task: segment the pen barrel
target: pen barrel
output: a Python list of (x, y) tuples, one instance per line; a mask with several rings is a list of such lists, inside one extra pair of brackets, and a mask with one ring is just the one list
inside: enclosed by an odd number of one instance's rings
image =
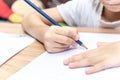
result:
[(59, 26), (62, 26), (60, 25), (53, 19), (49, 16), (43, 11), (35, 5), (29, 0), (23, 0), (30, 5), (32, 7), (43, 16), (49, 20), (52, 24)]
[[(49, 16), (43, 11), (34, 4), (29, 0), (23, 0), (33, 8), (44, 17), (49, 20), (52, 24), (59, 26), (61, 26), (61, 25), (57, 23), (59, 22), (57, 22)], [(80, 45), (84, 44), (80, 41), (78, 40), (77, 40), (76, 42)]]
[(80, 45), (84, 44), (79, 40), (75, 41)]

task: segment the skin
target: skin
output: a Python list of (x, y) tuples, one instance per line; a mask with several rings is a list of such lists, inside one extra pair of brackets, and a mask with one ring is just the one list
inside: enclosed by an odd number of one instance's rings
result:
[[(120, 41), (117, 42), (109, 43), (102, 43), (100, 42), (96, 45), (98, 45), (98, 48), (96, 49), (90, 50), (81, 54), (74, 55), (64, 61), (64, 64), (68, 66), (73, 69), (74, 68), (78, 68), (82, 67), (91, 66), (86, 70), (85, 71), (86, 74), (90, 74), (98, 72), (103, 70), (106, 69), (120, 66)], [(101, 0), (101, 2), (102, 2), (104, 6), (104, 10), (102, 16), (104, 20), (111, 22), (115, 21), (120, 20), (120, 0)]]
[(86, 75), (87, 74), (90, 74), (98, 72), (105, 69), (116, 67), (120, 66), (120, 59), (119, 61), (120, 57), (120, 40), (119, 42), (107, 43), (103, 43), (99, 42), (98, 45), (100, 46), (96, 49), (95, 49), (88, 51), (85, 52), (80, 54), (74, 55), (65, 60), (64, 63), (65, 65), (70, 66), (68, 67), (72, 69), (77, 68), (85, 67), (89, 66), (89, 68), (85, 70)]
[[(25, 16), (22, 23), (23, 29), (26, 32), (37, 39), (39, 41), (44, 44), (46, 50), (51, 53), (59, 52), (67, 50), (72, 44), (72, 46), (76, 46), (77, 45), (75, 41), (79, 39), (78, 32), (76, 29), (77, 28), (67, 27), (58, 27), (54, 26), (50, 27), (50, 22), (43, 17), (39, 14), (35, 12)], [(120, 42), (115, 42), (111, 43), (98, 43), (99, 48), (91, 50), (81, 54), (74, 55), (64, 61), (64, 63), (65, 65), (70, 67), (71, 68), (78, 68), (88, 66), (92, 66), (86, 70), (86, 74), (90, 74), (93, 73), (109, 68), (116, 67), (120, 66)], [(120, 0), (99, 0), (103, 3), (104, 7), (103, 13), (102, 16), (104, 20), (111, 22), (115, 21), (120, 20)], [(51, 8), (49, 9), (45, 9), (44, 11), (51, 17), (56, 21), (59, 22), (64, 22), (63, 18), (62, 18), (57, 10), (57, 8)]]
[[(30, 14), (25, 16), (23, 20), (22, 24), (24, 31), (25, 31), (37, 39), (44, 44), (46, 50), (51, 53), (59, 52), (67, 50), (71, 45), (76, 47), (77, 43), (75, 41), (79, 39), (79, 37), (77, 29), (72, 27), (59, 27), (53, 26), (51, 27), (49, 26), (50, 24), (51, 23), (39, 14), (37, 13), (32, 13)], [(61, 16), (59, 14), (56, 8), (50, 8), (52, 9), (48, 9), (44, 10), (46, 13), (56, 21), (59, 22), (63, 22), (63, 20)], [(54, 15), (53, 13), (54, 11)]]

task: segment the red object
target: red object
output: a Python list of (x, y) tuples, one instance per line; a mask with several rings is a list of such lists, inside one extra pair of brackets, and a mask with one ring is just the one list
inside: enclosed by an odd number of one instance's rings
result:
[(10, 8), (4, 1), (5, 0), (0, 0), (0, 16), (1, 18), (8, 19), (11, 14), (13, 14), (13, 12)]

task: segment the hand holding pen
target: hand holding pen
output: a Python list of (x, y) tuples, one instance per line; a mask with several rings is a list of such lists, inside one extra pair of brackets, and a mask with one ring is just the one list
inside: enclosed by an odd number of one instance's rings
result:
[(70, 46), (77, 47), (76, 39), (77, 41), (79, 39), (79, 35), (77, 33), (77, 29), (76, 28), (66, 27), (61, 27), (51, 26), (46, 32), (44, 36), (44, 43), (45, 47), (48, 52), (59, 52), (64, 51), (70, 48)]
[[(52, 19), (51, 17), (47, 15), (45, 12), (42, 11), (40, 8), (37, 7), (37, 6), (32, 3), (30, 0), (25, 0), (25, 2), (26, 2), (44, 17), (48, 20), (53, 24), (60, 27), (61, 25), (59, 25), (55, 20)], [(85, 48), (86, 48), (84, 45), (79, 39), (73, 39), (73, 37), (70, 36), (70, 35), (64, 35), (64, 36), (70, 37), (72, 39), (81, 46)], [(62, 34), (61, 33), (58, 34), (63, 35), (64, 32), (62, 32)], [(62, 41), (57, 43), (61, 43)], [(64, 31), (66, 32), (66, 31), (69, 31), (69, 30)], [(73, 33), (71, 32), (71, 33)], [(74, 37), (76, 37), (74, 36)], [(57, 38), (56, 39), (57, 40)], [(74, 35), (74, 34), (73, 34)], [(52, 36), (51, 36), (52, 37)], [(63, 38), (64, 39), (64, 38)], [(53, 40), (54, 41), (54, 40)], [(53, 45), (54, 45), (54, 44)]]

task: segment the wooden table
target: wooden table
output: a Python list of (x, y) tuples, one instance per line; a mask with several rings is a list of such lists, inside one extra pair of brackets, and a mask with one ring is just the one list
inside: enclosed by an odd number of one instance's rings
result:
[[(5, 80), (10, 76), (22, 68), (29, 63), (34, 59), (45, 51), (44, 47), (43, 46), (40, 42), (36, 41), (35, 42), (23, 50), (21, 51), (10, 59), (4, 64), (1, 66), (0, 67), (0, 80)], [(19, 24), (4, 23), (0, 23), (0, 32), (12, 33), (17, 34), (25, 34), (22, 29), (21, 25)], [(79, 31), (84, 32), (97, 32), (102, 33), (100, 32), (105, 33), (120, 33), (120, 30), (105, 29), (99, 28), (78, 28)]]

